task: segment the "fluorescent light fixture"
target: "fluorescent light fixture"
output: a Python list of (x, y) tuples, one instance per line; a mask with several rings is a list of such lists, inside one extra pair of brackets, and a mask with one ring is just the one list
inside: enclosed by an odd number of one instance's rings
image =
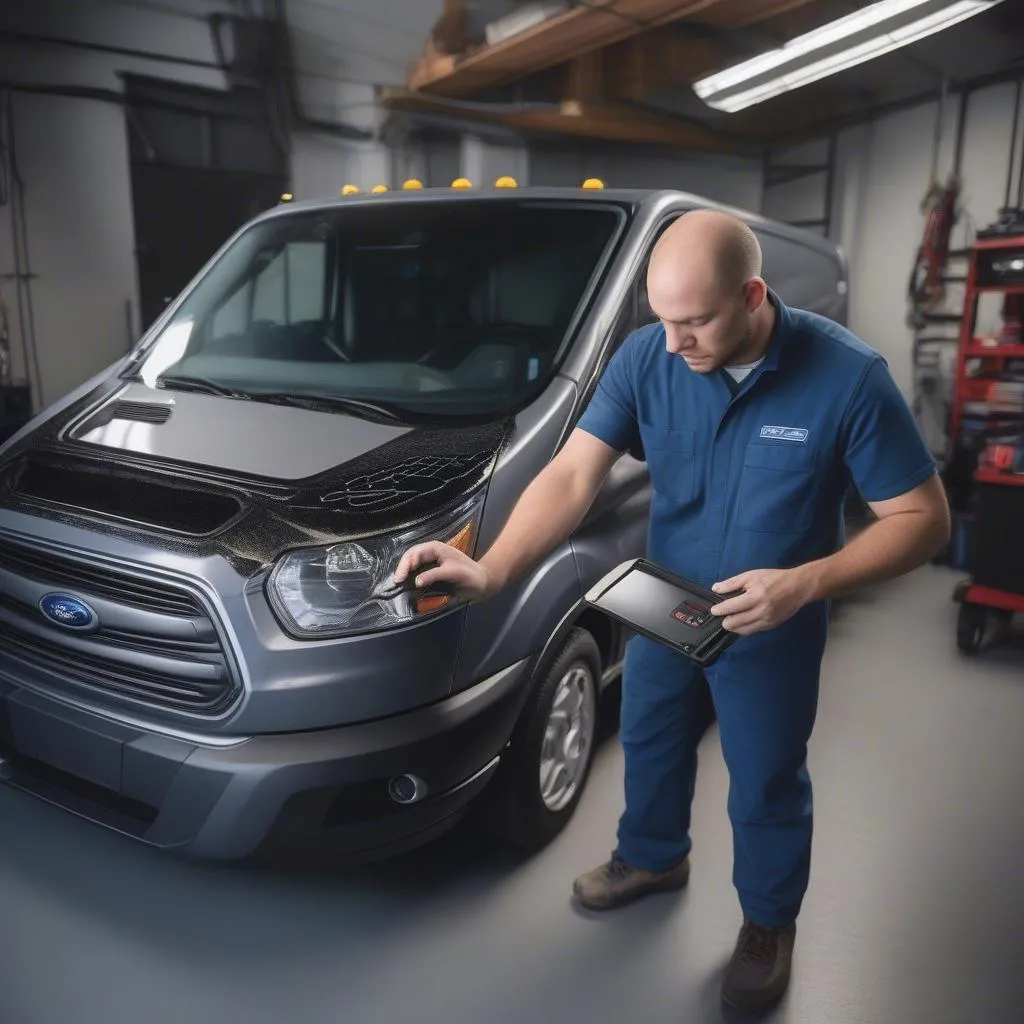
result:
[(735, 112), (901, 48), (983, 12), (1003, 0), (882, 0), (790, 41), (780, 48), (700, 80), (694, 84), (694, 90), (710, 107), (727, 112)]

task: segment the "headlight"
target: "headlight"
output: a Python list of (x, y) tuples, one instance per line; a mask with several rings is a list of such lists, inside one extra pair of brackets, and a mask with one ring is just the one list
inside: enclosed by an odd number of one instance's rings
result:
[(381, 630), (407, 624), (450, 606), (455, 599), (449, 597), (402, 594), (391, 600), (374, 596), (379, 587), (389, 582), (404, 552), (412, 545), (429, 540), (440, 540), (472, 556), (481, 501), (476, 499), (447, 519), (408, 532), (295, 551), (283, 557), (268, 579), (268, 597), (283, 626), (292, 634), (310, 638), (333, 637)]

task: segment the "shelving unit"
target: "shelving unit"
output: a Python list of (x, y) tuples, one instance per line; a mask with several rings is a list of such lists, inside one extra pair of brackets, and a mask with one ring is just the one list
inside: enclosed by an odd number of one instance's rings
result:
[(944, 307), (909, 317), (913, 331), (912, 365), (914, 386), (913, 412), (929, 449), (938, 462), (945, 463), (951, 452), (949, 429), (954, 394), (960, 330), (963, 319), (963, 288), (967, 280), (966, 261), (970, 254), (970, 249), (956, 248), (948, 251), (946, 272), (942, 275)]
[[(953, 404), (949, 433), (951, 449), (955, 450), (959, 443), (965, 403), (984, 401), (988, 386), (999, 374), (1006, 362), (1011, 359), (1024, 359), (1024, 344), (987, 344), (976, 336), (976, 325), (979, 299), (986, 294), (1016, 295), (1024, 296), (1024, 282), (1011, 284), (988, 284), (979, 282), (979, 262), (987, 256), (1002, 253), (1012, 256), (1019, 254), (1024, 261), (1024, 235), (978, 240), (970, 249), (966, 291), (959, 343)], [(995, 364), (993, 375), (977, 376), (968, 373), (968, 362), (975, 359), (992, 360)]]
[[(1024, 610), (1024, 460), (1019, 453), (1024, 447), (1024, 398), (1019, 409), (1006, 409), (1006, 420), (994, 429), (991, 425), (992, 404), (998, 388), (1014, 378), (1024, 391), (1024, 330), (1017, 311), (1017, 338), (1009, 342), (978, 337), (978, 301), (985, 295), (1002, 295), (1005, 309), (1008, 297), (1024, 297), (1024, 235), (982, 238), (970, 248), (965, 300), (958, 347), (954, 395), (949, 427), (950, 462), (970, 481), (969, 498), (960, 497), (961, 509), (969, 503), (973, 522), (970, 562), (971, 579), (957, 589), (955, 596), (960, 603), (956, 642), (962, 651), (973, 654), (980, 651), (990, 633), (992, 621), (1003, 623)], [(1018, 437), (1002, 449), (1010, 456), (998, 461), (986, 456), (994, 436)], [(964, 423), (972, 413), (986, 423), (971, 444), (965, 436)], [(1019, 360), (1021, 372), (1007, 373)]]

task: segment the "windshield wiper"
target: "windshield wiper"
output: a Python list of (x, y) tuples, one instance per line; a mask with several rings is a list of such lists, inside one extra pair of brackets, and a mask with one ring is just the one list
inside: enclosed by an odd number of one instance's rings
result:
[(371, 416), (395, 422), (403, 422), (409, 415), (407, 410), (366, 400), (326, 393), (290, 392), (261, 393), (255, 392), (248, 395), (252, 400), (313, 409), (326, 406), (360, 416)]
[(245, 399), (251, 397), (246, 394), (232, 389), (206, 378), (190, 376), (172, 376), (160, 377), (156, 382), (156, 387), (186, 391), (193, 391), (227, 397)]

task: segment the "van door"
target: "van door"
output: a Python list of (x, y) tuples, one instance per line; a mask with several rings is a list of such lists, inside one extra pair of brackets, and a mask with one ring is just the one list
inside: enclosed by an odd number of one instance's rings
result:
[[(651, 491), (650, 477), (642, 448), (626, 453), (615, 463), (584, 520), (572, 540), (582, 588), (586, 590), (622, 561), (646, 555)], [(645, 243), (643, 256), (615, 325), (610, 345), (600, 369), (602, 371), (617, 350), (633, 332), (657, 320), (650, 307), (646, 289), (647, 268), (654, 245), (661, 235), (686, 209), (680, 208), (672, 211), (661, 220)]]
[(763, 276), (768, 284), (787, 305), (819, 314), (845, 325), (847, 314), (847, 282), (845, 268), (838, 253), (829, 253), (772, 230), (767, 226), (754, 224), (753, 228), (761, 246), (763, 258)]

